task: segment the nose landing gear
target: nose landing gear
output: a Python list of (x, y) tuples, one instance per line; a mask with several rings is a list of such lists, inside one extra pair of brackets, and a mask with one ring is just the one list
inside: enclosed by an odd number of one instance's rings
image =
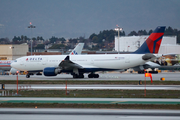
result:
[(30, 75), (28, 74), (27, 73), (26, 78), (30, 78)]
[(30, 75), (35, 75), (32, 73), (27, 73), (26, 76), (26, 78), (30, 78)]

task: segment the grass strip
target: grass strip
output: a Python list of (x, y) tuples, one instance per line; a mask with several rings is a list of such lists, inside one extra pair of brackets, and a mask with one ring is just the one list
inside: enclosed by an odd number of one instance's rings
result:
[[(139, 80), (135, 81), (127, 80), (122, 81), (124, 80), (110, 80), (106, 81), (100, 80), (81, 80), (83, 81), (79, 80), (67, 80), (67, 84), (103, 84), (107, 85), (105, 84), (112, 85), (137, 85), (139, 84)], [(66, 80), (19, 80), (18, 83), (21, 84), (66, 84)], [(152, 84), (150, 80), (145, 82), (147, 83), (145, 84), (150, 85), (180, 85), (180, 81), (153, 81), (153, 82)], [(0, 80), (0, 84), (16, 84), (16, 80)], [(144, 84), (144, 81), (142, 81), (142, 84)]]
[[(146, 90), (146, 96), (144, 96), (144, 90), (68, 90), (68, 95), (66, 95), (66, 91), (64, 90), (19, 90), (19, 92), (18, 92), (21, 96), (19, 97), (62, 97), (79, 98), (180, 98), (180, 90)], [(9, 90), (10, 95), (12, 95), (12, 93), (16, 93), (16, 90)]]
[(0, 108), (97, 108), (114, 109), (170, 109), (179, 110), (180, 108), (180, 104), (176, 105), (164, 105), (148, 104), (67, 104), (61, 103), (63, 104), (55, 103), (47, 103), (49, 104), (45, 103), (1, 103), (0, 106)]

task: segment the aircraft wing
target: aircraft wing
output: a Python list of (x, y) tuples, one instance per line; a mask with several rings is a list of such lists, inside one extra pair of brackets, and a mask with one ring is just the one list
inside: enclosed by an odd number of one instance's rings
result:
[(83, 69), (83, 67), (78, 64), (75, 63), (70, 60), (69, 61), (69, 56), (67, 56), (59, 65), (60, 68), (63, 69), (68, 70), (79, 69)]

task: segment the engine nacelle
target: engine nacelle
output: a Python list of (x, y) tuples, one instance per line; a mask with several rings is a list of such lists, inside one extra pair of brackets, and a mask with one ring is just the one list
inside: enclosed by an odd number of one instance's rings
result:
[(11, 68), (10, 73), (12, 74), (16, 74), (17, 72), (18, 71), (19, 72), (17, 69), (13, 68)]
[(43, 74), (46, 76), (56, 76), (59, 72), (60, 74), (60, 69), (58, 69), (54, 67), (46, 67), (48, 68), (44, 68)]

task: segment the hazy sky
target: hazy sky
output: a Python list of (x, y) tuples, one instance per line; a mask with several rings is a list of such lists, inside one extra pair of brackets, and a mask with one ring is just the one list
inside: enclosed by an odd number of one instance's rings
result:
[(154, 29), (158, 26), (164, 25), (165, 26), (180, 29), (180, 0), (0, 0), (0, 38), (7, 37), (11, 39), (15, 36), (28, 35), (26, 36), (31, 37), (31, 29), (27, 28), (30, 22), (37, 27), (32, 30), (32, 36), (42, 36), (46, 39), (53, 37), (51, 36), (70, 38), (74, 38), (85, 35), (86, 39), (93, 33), (98, 34), (100, 31), (114, 29), (117, 24), (125, 30), (126, 36), (130, 31), (147, 30)]

